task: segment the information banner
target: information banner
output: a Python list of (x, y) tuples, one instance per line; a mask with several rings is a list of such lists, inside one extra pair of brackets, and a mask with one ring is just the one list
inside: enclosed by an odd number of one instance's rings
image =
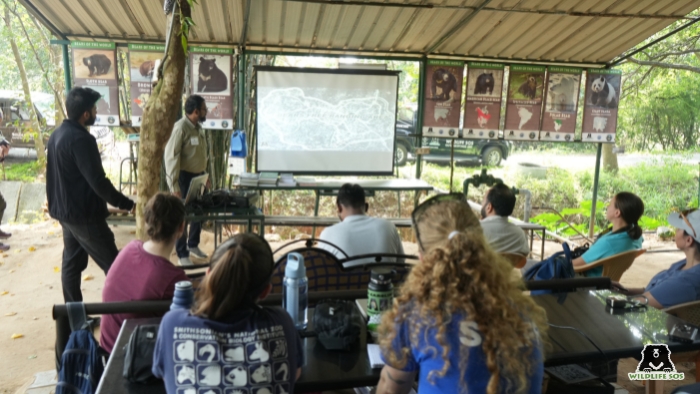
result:
[(130, 85), (130, 100), (131, 118), (132, 126), (137, 127), (141, 126), (143, 111), (152, 91), (153, 86), (152, 82), (154, 73), (156, 72), (161, 60), (164, 56), (165, 46), (156, 44), (129, 44)]
[(586, 87), (582, 129), (582, 140), (585, 142), (595, 142), (614, 143), (615, 141), (622, 73), (621, 70), (613, 69), (587, 69)]
[(469, 62), (467, 68), (467, 88), (465, 104), (464, 126), (463, 137), (473, 139), (494, 139), (498, 137), (502, 98), (503, 79), (505, 66), (502, 64)]
[(579, 68), (559, 67), (551, 66), (548, 70), (547, 86), (546, 91), (545, 108), (540, 135), (540, 140), (545, 141), (556, 141), (573, 142), (577, 118), (578, 101), (582, 72), (583, 70)]
[(75, 87), (86, 87), (94, 90), (101, 94), (102, 98), (97, 102), (97, 114), (95, 125), (102, 126), (120, 126), (118, 87), (116, 69), (116, 47), (114, 42), (93, 42), (71, 41), (71, 46), (73, 58), (73, 79)]
[(203, 124), (203, 128), (210, 129), (233, 130), (233, 110), (232, 83), (231, 79), (233, 50), (228, 48), (216, 48), (192, 46), (190, 50), (190, 62), (192, 93), (202, 96), (205, 100), (208, 108), (207, 119)]
[(506, 116), (504, 133), (505, 139), (514, 140), (538, 140), (540, 125), (546, 67), (533, 65), (511, 65), (506, 109)]
[(457, 138), (460, 120), (461, 99), (464, 65), (463, 61), (441, 60), (429, 60), (426, 72), (424, 112), (422, 134), (427, 137)]

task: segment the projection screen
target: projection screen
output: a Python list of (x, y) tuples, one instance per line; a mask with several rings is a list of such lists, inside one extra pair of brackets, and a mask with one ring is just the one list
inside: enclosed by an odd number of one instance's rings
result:
[(395, 135), (399, 73), (394, 71), (343, 69), (292, 68), (260, 66), (256, 68), (257, 150), (256, 171), (287, 172), (298, 174), (327, 175), (392, 175), (394, 167)]

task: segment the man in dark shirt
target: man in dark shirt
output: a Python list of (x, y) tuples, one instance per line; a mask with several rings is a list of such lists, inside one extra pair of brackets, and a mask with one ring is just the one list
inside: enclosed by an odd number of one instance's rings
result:
[(47, 145), (47, 196), (50, 216), (60, 221), (63, 229), (64, 247), (62, 261), (62, 283), (65, 302), (82, 302), (81, 283), (81, 273), (88, 265), (88, 254), (107, 273), (118, 253), (114, 236), (106, 222), (108, 214), (106, 202), (123, 210), (133, 211), (135, 203), (115, 189), (105, 173), (96, 141), (86, 128), (94, 124), (97, 112), (96, 103), (101, 97), (99, 93), (91, 89), (78, 87), (71, 90), (66, 99), (66, 108), (68, 117), (52, 134)]

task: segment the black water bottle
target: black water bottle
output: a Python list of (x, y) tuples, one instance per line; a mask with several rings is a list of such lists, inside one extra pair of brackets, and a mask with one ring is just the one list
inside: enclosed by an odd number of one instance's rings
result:
[(375, 331), (381, 320), (381, 313), (391, 308), (393, 297), (393, 283), (392, 285), (393, 271), (390, 269), (385, 269), (380, 268), (371, 270), (370, 282), (368, 286), (368, 303), (367, 312), (369, 320), (368, 327), (370, 331)]
[(169, 310), (184, 309), (190, 309), (193, 303), (194, 295), (193, 287), (191, 281), (180, 281), (175, 284), (175, 289), (173, 299)]

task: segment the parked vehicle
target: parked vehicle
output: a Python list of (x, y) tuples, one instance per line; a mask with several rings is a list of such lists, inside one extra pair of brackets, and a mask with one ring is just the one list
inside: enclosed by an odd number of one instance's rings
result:
[[(0, 121), (0, 132), (3, 136), (13, 147), (26, 148), (35, 148), (34, 137), (30, 135), (23, 135), (21, 128), (31, 122), (27, 104), (20, 96), (8, 91), (0, 91), (0, 108), (4, 115), (2, 121)], [(42, 130), (45, 145), (48, 141), (49, 135), (54, 126), (50, 120), (52, 119), (47, 119), (35, 103), (34, 107), (38, 117)]]

